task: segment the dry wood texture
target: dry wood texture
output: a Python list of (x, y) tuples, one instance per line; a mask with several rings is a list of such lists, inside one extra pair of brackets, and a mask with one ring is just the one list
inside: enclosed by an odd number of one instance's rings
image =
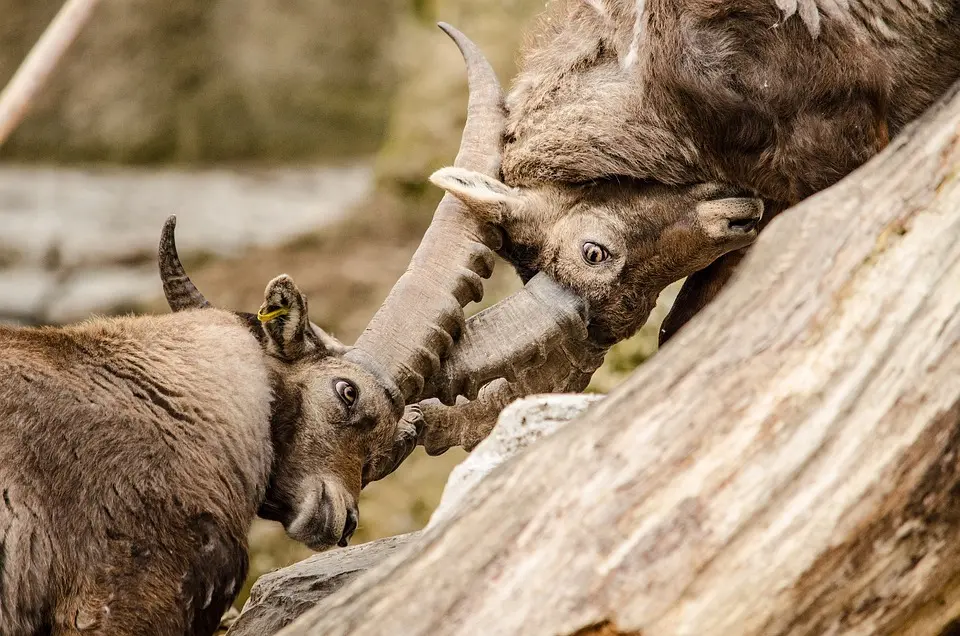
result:
[(30, 52), (27, 58), (4, 89), (0, 94), (0, 146), (4, 142), (24, 117), (36, 95), (41, 89), (65, 51), (74, 40), (99, 0), (67, 0), (53, 21)]
[(652, 361), (583, 418), (496, 470), (464, 502), (464, 512), (430, 530), (400, 555), (363, 575), (283, 631), (284, 636), (348, 634), (641, 634), (645, 635), (935, 633), (960, 611), (960, 294), (960, 85), (936, 108), (863, 169), (773, 221), (729, 288)]

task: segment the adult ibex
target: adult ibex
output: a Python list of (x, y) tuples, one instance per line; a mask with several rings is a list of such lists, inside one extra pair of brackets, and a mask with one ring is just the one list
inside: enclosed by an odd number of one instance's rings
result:
[(167, 316), (100, 319), (64, 328), (0, 328), (0, 491), (0, 633), (209, 634), (242, 585), (247, 570), (246, 531), (256, 513), (282, 522), (291, 536), (316, 549), (347, 542), (357, 526), (357, 500), (363, 479), (388, 470), (411, 450), (417, 437), (413, 425), (398, 433), (399, 411), (374, 374), (346, 362), (321, 339), (308, 322), (306, 300), (286, 275), (270, 281), (258, 317), (210, 308), (185, 276), (176, 256), (172, 218), (166, 224), (160, 251), (164, 288), (173, 309), (182, 310)]
[[(830, 185), (868, 160), (960, 76), (960, 4), (954, 0), (883, 2), (871, 0), (557, 0), (546, 15), (506, 104), (509, 111), (503, 173), (506, 183), (519, 188), (536, 188), (547, 182), (562, 187), (609, 179), (654, 181), (675, 187), (715, 180), (732, 184), (767, 199), (765, 222), (781, 210)], [(743, 253), (740, 249), (688, 279), (665, 325), (664, 341), (718, 291)]]

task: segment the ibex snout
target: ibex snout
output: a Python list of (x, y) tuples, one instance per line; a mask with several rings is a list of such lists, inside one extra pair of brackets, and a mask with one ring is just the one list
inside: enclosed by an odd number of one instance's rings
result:
[(756, 238), (764, 208), (762, 200), (746, 198), (724, 198), (715, 200), (700, 202), (697, 210), (700, 224), (706, 234), (712, 239), (732, 247), (740, 247), (750, 244)]
[(286, 529), (290, 537), (303, 543), (314, 550), (324, 550), (335, 545), (345, 547), (358, 527), (359, 513), (356, 497), (337, 481), (331, 480), (322, 480), (314, 487), (308, 490), (300, 504), (294, 512), (294, 518)]

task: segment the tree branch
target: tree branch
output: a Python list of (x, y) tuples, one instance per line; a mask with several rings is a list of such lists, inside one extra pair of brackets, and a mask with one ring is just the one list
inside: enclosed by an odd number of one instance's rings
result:
[(80, 30), (88, 19), (98, 0), (66, 0), (61, 9), (36, 43), (0, 95), (0, 145), (1, 147), (25, 116), (37, 94), (52, 73), (62, 55), (75, 39)]

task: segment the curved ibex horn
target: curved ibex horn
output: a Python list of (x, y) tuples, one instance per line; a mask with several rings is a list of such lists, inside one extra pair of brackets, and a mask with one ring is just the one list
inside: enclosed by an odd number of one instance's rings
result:
[[(586, 302), (543, 272), (536, 275), (520, 290), (467, 320), (463, 334), (439, 368), (426, 382), (420, 396), (424, 399), (436, 397), (444, 404), (454, 404), (459, 395), (473, 400), (484, 385), (499, 377), (514, 382), (520, 375), (545, 363), (555, 350), (566, 351), (570, 360), (581, 358), (599, 361), (590, 368), (581, 369), (589, 377), (602, 361), (603, 354), (595, 355), (595, 348), (588, 343)], [(539, 389), (548, 392), (562, 390), (547, 383)], [(550, 369), (545, 367), (539, 372), (550, 375)]]
[(158, 255), (159, 270), (165, 297), (172, 311), (176, 312), (188, 309), (199, 309), (211, 307), (211, 305), (198, 290), (187, 275), (178, 256), (175, 239), (176, 215), (170, 215), (164, 224), (161, 236)]
[(500, 378), (482, 387), (477, 393), (476, 399), (469, 401), (460, 400), (452, 406), (445, 405), (436, 399), (428, 399), (419, 403), (422, 419), (420, 423), (420, 441), (429, 455), (438, 455), (457, 445), (470, 451), (491, 432), (501, 411), (514, 400), (537, 393), (578, 392), (586, 388), (594, 372), (602, 363), (607, 350), (604, 346), (590, 345), (567, 350), (563, 347), (552, 347), (546, 351), (546, 357), (539, 366), (519, 369), (511, 379)]
[[(426, 378), (434, 373), (464, 325), (463, 307), (469, 302), (481, 300), (483, 294), (482, 279), (490, 276), (501, 240), (499, 232), (481, 222), (451, 195), (447, 194), (440, 203), (429, 227), (407, 270), (395, 285), (384, 303), (347, 357), (374, 371), (384, 380), (395, 382), (397, 402), (409, 403), (419, 397)], [(455, 165), (499, 177), (505, 119), (502, 91), (494, 71), (478, 48), (464, 35), (448, 24), (438, 24), (457, 44), (466, 62), (470, 94), (467, 119)]]

